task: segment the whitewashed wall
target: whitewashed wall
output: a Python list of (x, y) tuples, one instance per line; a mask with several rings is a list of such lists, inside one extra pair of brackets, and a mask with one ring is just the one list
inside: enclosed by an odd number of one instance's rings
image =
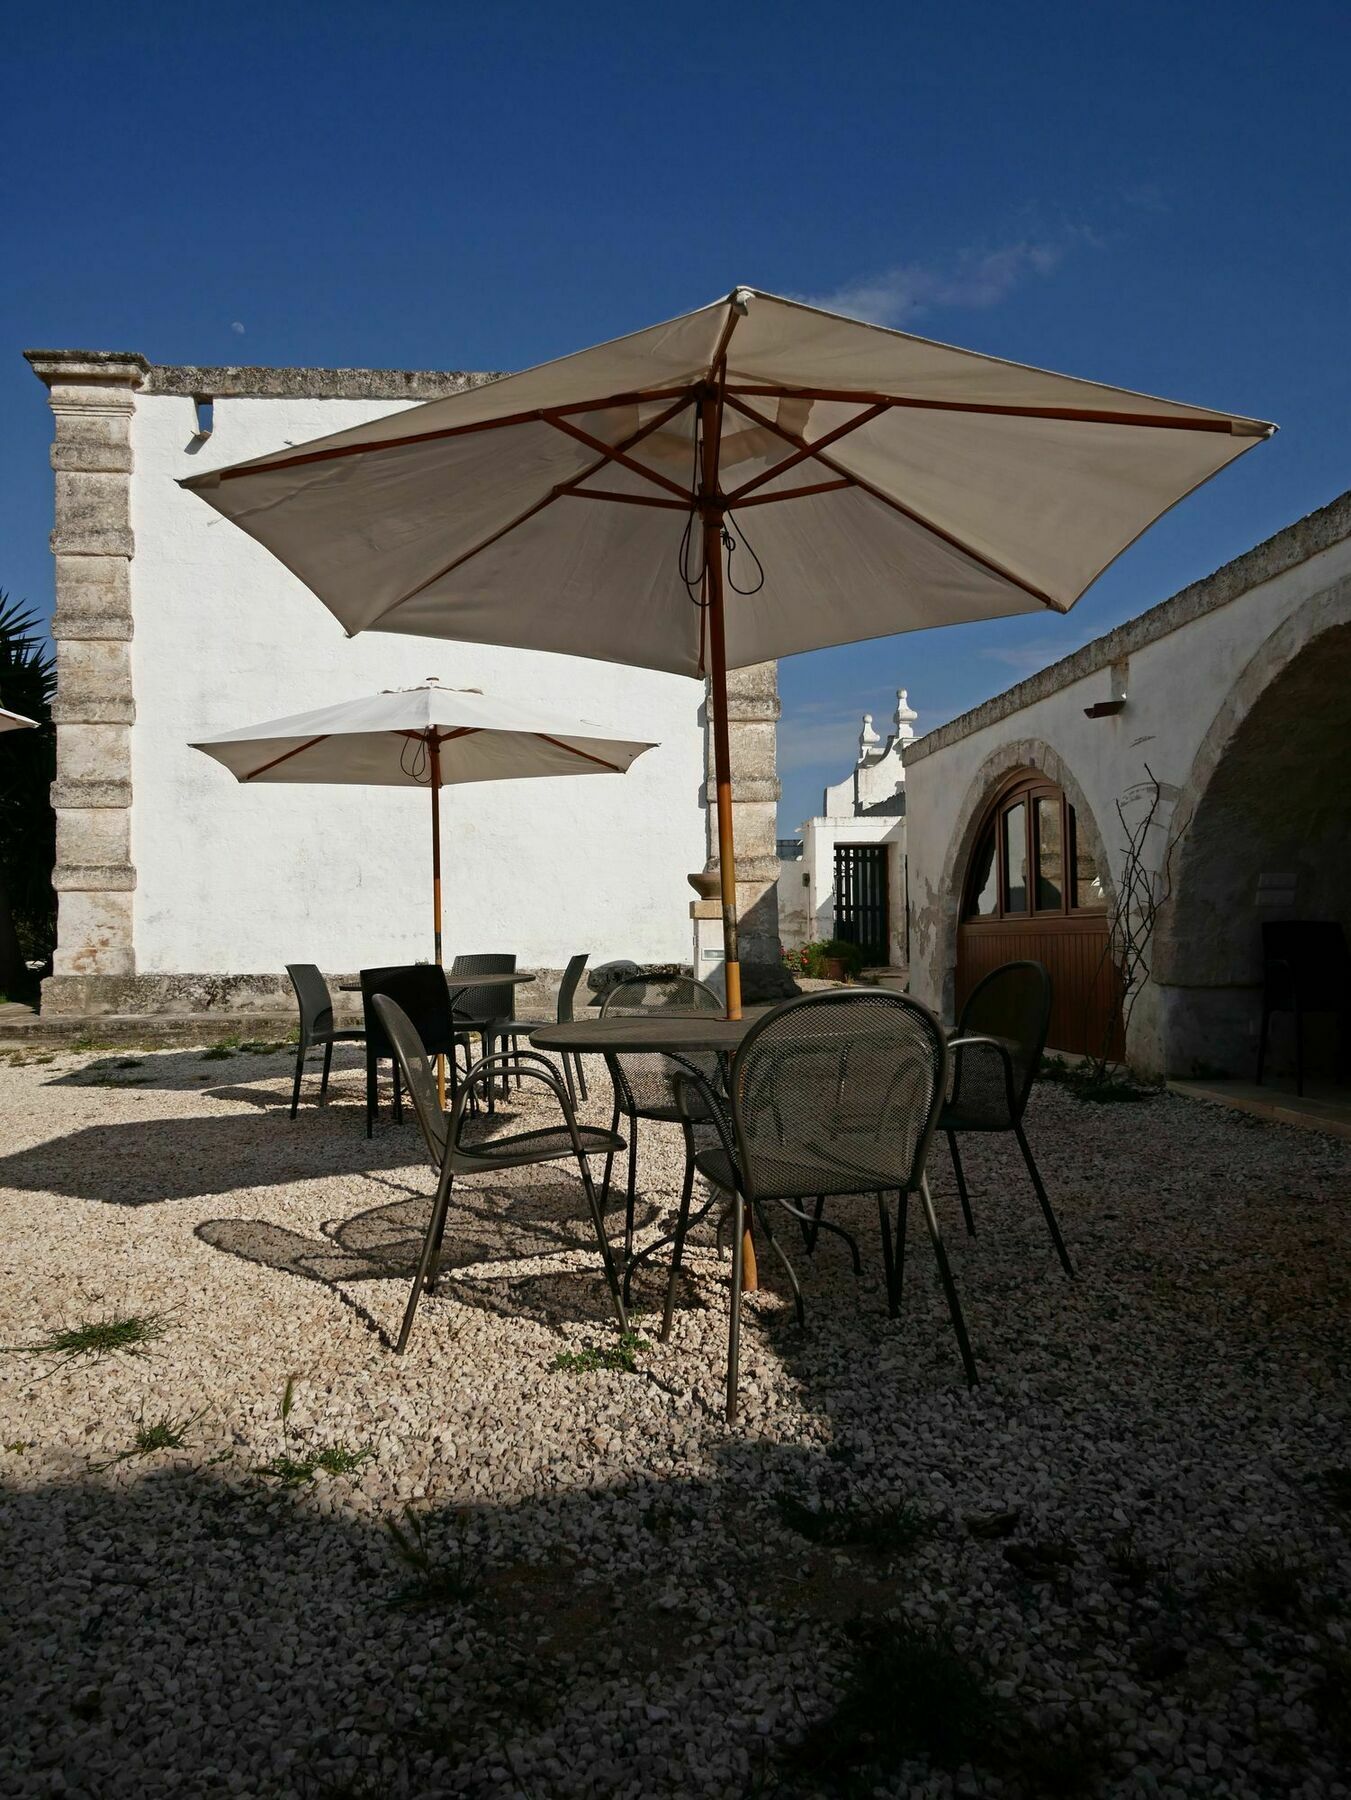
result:
[(335, 970), (431, 956), (429, 814), (426, 795), (403, 790), (239, 785), (218, 765), (187, 747), (192, 738), (434, 676), (449, 685), (479, 686), (658, 742), (627, 775), (484, 784), (446, 790), (444, 804), (446, 952), (514, 949), (523, 964), (558, 968), (574, 951), (647, 960), (689, 958), (688, 872), (704, 865), (702, 685), (684, 678), (560, 656), (374, 634), (349, 640), (319, 602), (266, 552), (176, 485), (176, 478), (322, 435), (397, 409), (386, 402), (242, 398), (215, 401), (213, 434), (193, 453), (195, 415), (189, 398), (137, 395), (132, 431), (134, 686), (132, 847), (136, 968), (141, 972), (269, 973), (298, 958)]

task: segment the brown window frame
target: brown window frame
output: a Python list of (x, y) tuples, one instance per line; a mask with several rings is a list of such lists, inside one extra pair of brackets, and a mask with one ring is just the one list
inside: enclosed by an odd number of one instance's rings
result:
[[(1041, 774), (1020, 775), (1001, 789), (988, 806), (976, 834), (965, 877), (961, 914), (961, 925), (981, 927), (1008, 924), (1034, 925), (1037, 921), (1103, 918), (1103, 908), (1071, 905), (1071, 896), (1077, 893), (1073, 858), (1078, 826), (1075, 811), (1062, 787)], [(1060, 905), (1051, 908), (1037, 905), (1040, 870), (1037, 854), (1038, 802), (1044, 798), (1058, 802), (1060, 821)], [(1024, 809), (1023, 823), (1027, 904), (1025, 910), (1009, 911), (1007, 904), (1007, 815), (1021, 803)], [(994, 836), (994, 868), (996, 879), (996, 911), (982, 914), (974, 910), (977, 898), (974, 886), (982, 848), (991, 832)]]

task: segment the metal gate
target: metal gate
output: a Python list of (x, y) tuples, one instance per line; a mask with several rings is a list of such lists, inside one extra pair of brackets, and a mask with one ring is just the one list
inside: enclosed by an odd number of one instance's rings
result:
[(864, 845), (837, 844), (835, 848), (835, 938), (859, 946), (867, 964), (885, 965), (889, 963), (889, 912), (887, 846), (878, 844)]

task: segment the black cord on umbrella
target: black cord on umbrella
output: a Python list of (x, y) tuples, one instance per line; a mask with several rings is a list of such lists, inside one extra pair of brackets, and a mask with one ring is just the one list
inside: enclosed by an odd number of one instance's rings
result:
[[(742, 528), (729, 511), (725, 516), (736, 528), (740, 535), (738, 539), (724, 522), (721, 534), (723, 544), (728, 553), (727, 574), (728, 583), (734, 592), (744, 597), (760, 592), (765, 583), (765, 573), (762, 563)], [(738, 585), (733, 572), (733, 556), (738, 548), (744, 548), (754, 562), (758, 578), (753, 587), (743, 587)]]
[(400, 753), (400, 769), (411, 780), (417, 783), (430, 782), (428, 745), (425, 737), (407, 738)]

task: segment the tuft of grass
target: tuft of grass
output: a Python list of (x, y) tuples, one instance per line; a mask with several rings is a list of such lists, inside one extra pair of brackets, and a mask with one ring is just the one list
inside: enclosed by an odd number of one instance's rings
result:
[(410, 1577), (392, 1595), (390, 1603), (407, 1611), (429, 1611), (464, 1605), (472, 1599), (478, 1586), (477, 1576), (460, 1548), (443, 1557), (436, 1556), (430, 1547), (424, 1523), (410, 1508), (406, 1508), (403, 1523), (391, 1518), (385, 1519), (395, 1555)]
[(185, 1447), (190, 1428), (203, 1416), (204, 1408), (196, 1413), (177, 1418), (165, 1414), (152, 1421), (141, 1420), (138, 1424), (131, 1447), (112, 1457), (104, 1468), (133, 1458)]
[(232, 1044), (223, 1041), (209, 1047), (201, 1053), (200, 1060), (225, 1060), (233, 1057), (236, 1052)]
[(164, 1336), (166, 1327), (160, 1315), (128, 1315), (84, 1323), (67, 1329), (51, 1332), (43, 1342), (31, 1345), (6, 1347), (8, 1353), (50, 1354), (65, 1361), (87, 1356), (97, 1361), (113, 1353), (144, 1354), (150, 1345)]
[(1071, 1062), (1058, 1055), (1044, 1056), (1038, 1071), (1038, 1079), (1058, 1083), (1077, 1098), (1091, 1103), (1137, 1103), (1153, 1099), (1162, 1091), (1160, 1085), (1149, 1081), (1121, 1065), (1100, 1066), (1090, 1061)]
[(901, 1554), (911, 1551), (931, 1529), (931, 1522), (912, 1502), (902, 1501), (875, 1509), (844, 1507), (811, 1508), (791, 1495), (779, 1495), (776, 1504), (782, 1521), (799, 1535), (816, 1544), (839, 1548), (854, 1548)]
[(589, 1345), (578, 1351), (561, 1351), (553, 1360), (551, 1368), (556, 1371), (574, 1373), (587, 1373), (603, 1370), (637, 1373), (639, 1352), (651, 1348), (650, 1342), (635, 1331), (623, 1332), (615, 1344), (605, 1346)]
[(239, 1042), (237, 1049), (240, 1054), (268, 1055), (280, 1052), (290, 1046), (281, 1041), (260, 1039), (251, 1039)]
[(299, 1456), (284, 1450), (259, 1468), (258, 1472), (274, 1480), (283, 1488), (296, 1488), (309, 1484), (319, 1472), (335, 1476), (353, 1474), (375, 1455), (370, 1448), (354, 1449), (341, 1443)]

